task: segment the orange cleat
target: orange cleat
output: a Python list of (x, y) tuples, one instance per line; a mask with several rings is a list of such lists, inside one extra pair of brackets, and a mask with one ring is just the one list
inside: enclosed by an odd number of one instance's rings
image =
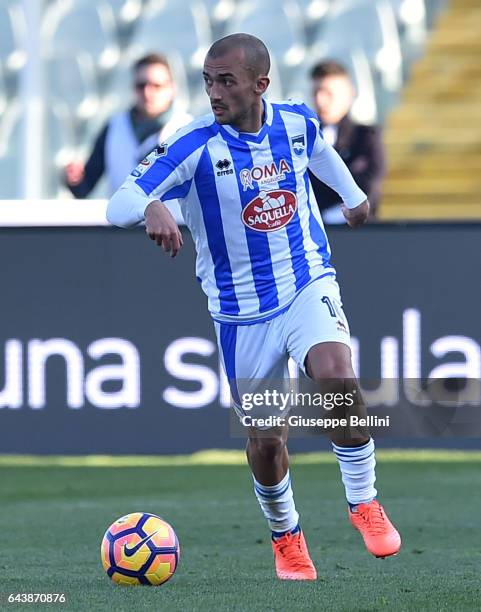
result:
[(307, 545), (302, 530), (294, 534), (289, 532), (283, 536), (272, 541), (277, 577), (282, 580), (315, 580), (317, 577), (317, 573), (308, 552)]
[(377, 558), (384, 558), (398, 553), (401, 547), (401, 540), (400, 535), (387, 516), (383, 508), (376, 499), (368, 503), (359, 504), (354, 512), (349, 509), (349, 517), (352, 524), (361, 534), (364, 540), (367, 550)]

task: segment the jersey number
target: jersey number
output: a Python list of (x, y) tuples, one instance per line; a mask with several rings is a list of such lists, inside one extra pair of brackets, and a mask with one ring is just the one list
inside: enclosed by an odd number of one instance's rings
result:
[(329, 311), (330, 315), (330, 316), (335, 318), (337, 315), (335, 311), (334, 307), (329, 297), (328, 296), (324, 296), (321, 301), (326, 305)]

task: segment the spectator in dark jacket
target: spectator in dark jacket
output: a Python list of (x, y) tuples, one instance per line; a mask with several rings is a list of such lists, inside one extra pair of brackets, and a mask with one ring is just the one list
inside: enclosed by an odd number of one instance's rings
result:
[[(357, 124), (350, 119), (348, 114), (352, 106), (355, 94), (354, 87), (347, 71), (341, 64), (333, 61), (323, 61), (314, 66), (311, 72), (315, 107), (323, 127), (324, 139), (334, 147), (346, 164), (358, 185), (367, 195), (371, 206), (370, 219), (375, 218), (381, 194), (381, 186), (385, 168), (385, 156), (380, 127)], [(345, 219), (340, 209), (341, 198), (338, 194), (310, 173), (310, 178), (323, 219), (327, 223), (344, 223)]]

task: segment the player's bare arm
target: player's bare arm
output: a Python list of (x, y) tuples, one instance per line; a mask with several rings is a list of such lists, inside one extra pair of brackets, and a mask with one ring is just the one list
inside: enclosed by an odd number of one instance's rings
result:
[(159, 200), (155, 200), (148, 205), (145, 211), (145, 219), (146, 233), (158, 246), (162, 246), (165, 252), (171, 254), (171, 257), (175, 257), (183, 245), (183, 241), (181, 233), (175, 220), (168, 208)]
[(367, 199), (358, 206), (354, 208), (349, 208), (343, 204), (341, 204), (341, 208), (346, 221), (351, 228), (356, 228), (362, 226), (367, 220), (369, 215), (370, 205)]

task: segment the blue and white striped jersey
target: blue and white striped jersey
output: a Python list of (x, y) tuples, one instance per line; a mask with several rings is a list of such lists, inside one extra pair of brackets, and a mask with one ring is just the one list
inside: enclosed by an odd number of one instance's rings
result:
[(367, 199), (333, 149), (323, 141), (317, 116), (301, 102), (270, 103), (264, 100), (265, 122), (258, 134), (240, 133), (230, 126), (217, 124), (212, 113), (200, 118), (180, 130), (139, 165), (110, 202), (108, 216), (111, 222), (124, 226), (143, 221), (146, 206), (154, 200), (179, 199), (184, 218), (192, 234), (197, 252), (196, 274), (208, 298), (209, 310), (216, 321), (235, 324), (266, 320), (283, 312), (302, 289), (315, 279), (336, 274), (330, 262), (330, 248), (317, 205), (312, 194), (307, 171), (307, 167), (339, 193), (348, 207), (353, 208)]

